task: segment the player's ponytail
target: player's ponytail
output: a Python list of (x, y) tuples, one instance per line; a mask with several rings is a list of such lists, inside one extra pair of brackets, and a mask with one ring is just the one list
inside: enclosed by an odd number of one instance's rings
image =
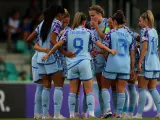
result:
[(150, 10), (146, 10), (148, 11), (144, 13), (140, 16), (147, 22), (148, 22), (148, 26), (152, 28), (154, 27), (154, 18), (153, 14)]
[(74, 29), (82, 24), (82, 22), (86, 20), (86, 15), (85, 17), (84, 13), (80, 12), (77, 12), (74, 17), (72, 28)]
[(51, 6), (44, 11), (44, 21), (42, 25), (40, 33), (40, 37), (42, 38), (42, 42), (45, 42), (48, 35), (50, 31), (52, 23), (55, 17), (60, 13), (60, 14), (64, 14), (65, 13), (64, 8), (59, 5), (55, 4), (52, 4)]

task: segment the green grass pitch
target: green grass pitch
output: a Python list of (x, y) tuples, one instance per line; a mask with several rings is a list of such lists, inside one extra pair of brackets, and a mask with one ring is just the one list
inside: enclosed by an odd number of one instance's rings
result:
[[(34, 119), (20, 118), (12, 118), (14, 119), (10, 118), (11, 119), (4, 118), (0, 118), (0, 120), (36, 120)], [(117, 120), (113, 118), (107, 119), (101, 119), (97, 118), (93, 119), (94, 118), (90, 119), (85, 119), (88, 120)], [(159, 119), (148, 118), (145, 118), (141, 119), (128, 119), (131, 120), (157, 120)], [(85, 120), (83, 119), (63, 119), (66, 120)], [(120, 119), (123, 120), (128, 120), (126, 119)], [(53, 120), (57, 120), (55, 119), (50, 119)]]

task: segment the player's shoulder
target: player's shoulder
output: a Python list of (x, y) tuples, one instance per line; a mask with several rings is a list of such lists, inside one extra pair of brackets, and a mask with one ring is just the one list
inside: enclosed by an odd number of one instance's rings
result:
[(55, 24), (59, 26), (62, 26), (62, 24), (58, 19), (54, 19), (52, 23), (52, 25), (56, 25)]

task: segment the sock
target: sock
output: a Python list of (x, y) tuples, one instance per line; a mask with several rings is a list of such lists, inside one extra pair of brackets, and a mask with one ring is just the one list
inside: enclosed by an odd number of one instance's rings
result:
[(109, 89), (102, 89), (102, 96), (104, 103), (105, 112), (106, 112), (110, 110), (111, 110), (110, 105), (110, 94), (108, 90)]
[(152, 97), (157, 108), (157, 112), (160, 113), (160, 96), (156, 88), (152, 88), (154, 89), (150, 89), (149, 91), (152, 96)]
[(117, 93), (117, 108), (116, 112), (117, 116), (120, 116), (122, 112), (124, 106), (125, 100), (125, 93)]
[(42, 100), (41, 97), (42, 99), (41, 95), (42, 97), (43, 84), (37, 84), (36, 86), (35, 99), (34, 112), (34, 114), (42, 114)]
[(93, 92), (89, 93), (87, 93), (86, 96), (87, 100), (86, 98), (87, 101), (88, 111), (90, 115), (94, 116), (94, 99)]
[(139, 99), (137, 113), (141, 115), (142, 115), (146, 102), (146, 89), (142, 88), (139, 88)]
[(105, 113), (104, 104), (102, 96), (102, 93), (100, 89), (99, 91), (99, 105), (100, 103), (101, 114), (104, 114)]
[(76, 100), (75, 109), (75, 113), (79, 113), (79, 95), (76, 95)]
[(128, 112), (128, 108), (129, 98), (128, 92), (129, 91), (125, 90), (125, 101), (123, 109), (123, 112), (127, 113)]
[(75, 110), (76, 98), (76, 94), (72, 93), (70, 93), (68, 98), (68, 102), (69, 108), (70, 116), (74, 116)]
[(54, 114), (60, 114), (60, 112), (62, 104), (63, 96), (62, 87), (55, 87), (54, 92)]
[(46, 116), (48, 114), (49, 104), (49, 100), (50, 96), (49, 98), (50, 92), (50, 88), (43, 88), (42, 95), (42, 102), (43, 112), (43, 116)]
[(129, 105), (128, 112), (130, 113), (134, 113), (135, 108), (136, 104), (136, 101), (137, 97), (135, 84), (129, 84), (128, 86), (129, 100)]
[(83, 113), (86, 113), (88, 109), (87, 103), (86, 94), (84, 94), (83, 103)]
[(114, 110), (114, 113), (116, 113), (117, 105), (117, 92), (114, 90), (112, 90), (112, 97)]

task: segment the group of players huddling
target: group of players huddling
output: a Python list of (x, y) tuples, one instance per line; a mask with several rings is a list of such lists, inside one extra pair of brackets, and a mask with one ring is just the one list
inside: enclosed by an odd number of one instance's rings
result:
[[(94, 5), (89, 8), (90, 23), (88, 23), (85, 15), (81, 12), (77, 12), (74, 17), (73, 23), (71, 27), (69, 27), (70, 17), (68, 11), (59, 5), (53, 4), (44, 11), (44, 19), (30, 35), (27, 40), (28, 44), (33, 44), (35, 50), (35, 54), (32, 58), (32, 67), (33, 79), (37, 86), (35, 96), (34, 117), (37, 119), (50, 119), (51, 117), (48, 112), (49, 108), (50, 88), (51, 90), (52, 80), (54, 84), (54, 93), (53, 97), (54, 105), (54, 119), (65, 119), (65, 117), (60, 114), (63, 98), (63, 87), (66, 76), (70, 83), (70, 92), (68, 98), (68, 103), (70, 118), (95, 118), (94, 109), (93, 80), (92, 82), (93, 74), (95, 73), (99, 90), (99, 100), (101, 111), (100, 118), (108, 118), (112, 117), (119, 118), (137, 118), (141, 119), (146, 101), (146, 89), (147, 87), (153, 99), (157, 109), (157, 114), (154, 118), (160, 118), (160, 97), (156, 87), (156, 82), (160, 75), (160, 65), (158, 53), (158, 37), (157, 32), (154, 27), (154, 17), (151, 11), (149, 9), (141, 15), (139, 19), (138, 24), (141, 29), (139, 34), (131, 30), (127, 25), (123, 11), (118, 10), (110, 18), (104, 18), (104, 10), (98, 5)], [(81, 117), (79, 113), (79, 90), (82, 81), (84, 91), (83, 112)], [(139, 99), (138, 103), (137, 114), (133, 117), (137, 99), (135, 83), (138, 79), (138, 87)], [(112, 99), (113, 103), (113, 111), (111, 111), (110, 103)], [(111, 96), (109, 92), (110, 86), (112, 89)], [(126, 90), (126, 85), (128, 85), (128, 90)], [(127, 103), (129, 99), (129, 106)], [(35, 44), (32, 43), (36, 40)]]

